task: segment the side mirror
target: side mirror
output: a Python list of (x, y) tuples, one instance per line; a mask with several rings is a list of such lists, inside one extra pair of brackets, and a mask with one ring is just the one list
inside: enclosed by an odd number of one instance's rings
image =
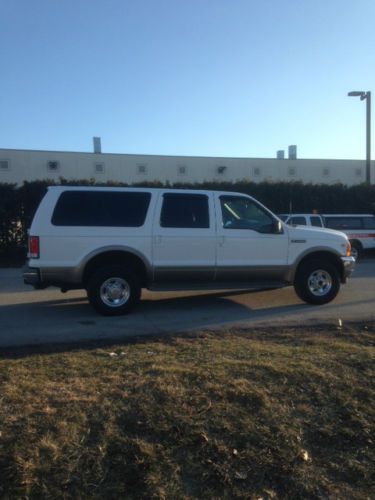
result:
[(275, 220), (273, 226), (273, 230), (274, 234), (281, 234), (283, 233), (283, 229), (282, 224), (279, 220)]

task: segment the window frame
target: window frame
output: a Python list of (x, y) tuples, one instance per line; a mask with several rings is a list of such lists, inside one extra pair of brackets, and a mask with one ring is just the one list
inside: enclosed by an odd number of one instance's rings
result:
[[(80, 227), (97, 228), (101, 227), (108, 228), (139, 228), (145, 225), (152, 197), (150, 192), (144, 191), (129, 192), (123, 191), (106, 191), (102, 190), (98, 191), (82, 190), (66, 190), (61, 193), (58, 198), (51, 216), (51, 224), (55, 227)], [(138, 218), (138, 222), (129, 224), (120, 223), (120, 219), (115, 223), (110, 224), (110, 217), (106, 222), (103, 214), (102, 207), (108, 204), (108, 200), (113, 203), (109, 207), (109, 212), (116, 211), (116, 203), (120, 203), (118, 199), (123, 196), (125, 200), (126, 195), (134, 200), (127, 199), (128, 206), (135, 203), (135, 198), (143, 196), (144, 200), (138, 200), (137, 212)], [(79, 217), (73, 216), (78, 212), (73, 212), (77, 203), (77, 199), (81, 194), (80, 207), (85, 207), (86, 211), (82, 210), (78, 211)], [(87, 216), (93, 207), (100, 211), (101, 219), (95, 216), (95, 212), (91, 212), (91, 219)], [(101, 200), (100, 195), (104, 195)], [(86, 201), (86, 207), (83, 205)], [(142, 208), (142, 212), (138, 211)], [(83, 199), (86, 195), (86, 200)]]
[[(375, 217), (363, 217), (363, 229), (368, 230), (375, 230)], [(369, 224), (366, 224), (367, 221), (371, 221), (373, 225)]]
[(0, 172), (9, 172), (11, 169), (11, 161), (9, 159), (1, 158), (0, 159), (0, 164), (4, 163), (6, 166), (5, 168), (1, 167), (0, 168)]
[[(51, 173), (55, 173), (60, 171), (61, 169), (61, 164), (59, 160), (47, 160), (47, 171)], [(52, 169), (51, 165), (53, 164), (56, 164), (56, 168), (53, 167)]]
[(288, 169), (288, 177), (296, 177), (297, 175), (297, 170), (295, 166), (289, 166)]
[[(94, 173), (99, 174), (104, 174), (105, 172), (105, 163), (103, 162), (95, 162), (94, 165)], [(98, 167), (101, 167), (101, 169), (96, 168)]]
[[(307, 222), (307, 217), (305, 216), (291, 216), (289, 220), (288, 224), (293, 225), (301, 225), (305, 226), (308, 225)], [(295, 222), (295, 219), (303, 219), (304, 222)]]
[(137, 174), (143, 176), (147, 176), (148, 172), (148, 167), (147, 163), (137, 163)]
[[(364, 227), (363, 221), (363, 217), (359, 216), (351, 217), (345, 216), (345, 215), (337, 217), (326, 215), (325, 218), (325, 226), (330, 229), (339, 230), (337, 231), (358, 230), (362, 230)], [(331, 223), (333, 221), (345, 221), (345, 220), (349, 222), (349, 224), (346, 226), (341, 223), (341, 225), (336, 225), (332, 226)], [(353, 221), (359, 221), (361, 226), (357, 227), (353, 227), (351, 223)]]
[(178, 169), (177, 171), (179, 176), (186, 176), (187, 174), (187, 169), (186, 165), (178, 165), (177, 169)]
[[(275, 234), (274, 226), (276, 219), (272, 213), (265, 207), (264, 207), (255, 200), (246, 196), (228, 195), (223, 194), (219, 196), (219, 201), (221, 212), (221, 221), (223, 230), (243, 230), (252, 231), (256, 232), (260, 234)], [(249, 203), (253, 204), (259, 211), (269, 218), (270, 222), (269, 224), (265, 224), (259, 228), (249, 227), (243, 227), (237, 226), (232, 227), (228, 226), (226, 228), (227, 221), (225, 221), (224, 213), (223, 211), (224, 199), (240, 200), (244, 200)], [(268, 230), (261, 231), (260, 228), (266, 226), (270, 226)]]
[[(316, 215), (312, 215), (314, 216), (310, 216), (310, 220), (311, 226), (316, 227), (324, 227), (320, 216)], [(319, 222), (318, 224), (314, 224), (313, 222), (315, 221)]]
[[(174, 229), (185, 230), (183, 229), (192, 230), (208, 230), (211, 226), (211, 217), (210, 210), (209, 197), (207, 194), (193, 193), (164, 193), (162, 197), (160, 211), (159, 225), (163, 230)], [(191, 200), (201, 200), (205, 203), (204, 209), (206, 212), (202, 218), (202, 221), (195, 225), (194, 224), (188, 225), (187, 224), (167, 223), (165, 219), (171, 215), (165, 213), (170, 207), (167, 206), (168, 200), (174, 200), (172, 199), (186, 200), (190, 199)], [(199, 211), (201, 209), (198, 207)]]

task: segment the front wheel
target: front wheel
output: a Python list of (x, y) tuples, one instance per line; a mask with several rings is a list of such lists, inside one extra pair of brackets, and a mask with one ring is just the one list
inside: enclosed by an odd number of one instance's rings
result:
[(325, 304), (333, 300), (338, 294), (340, 287), (340, 279), (338, 270), (333, 264), (319, 260), (314, 260), (302, 264), (296, 275), (294, 286), (297, 295), (305, 302), (317, 305)]
[(104, 267), (95, 272), (90, 278), (87, 285), (87, 293), (89, 302), (95, 309), (99, 313), (106, 316), (126, 314), (131, 311), (140, 300), (141, 293), (141, 289), (138, 278), (131, 271), (121, 267), (113, 266), (115, 267)]
[(351, 256), (355, 258), (357, 260), (361, 257), (363, 250), (361, 243), (359, 241), (353, 240), (355, 241), (350, 241), (351, 245)]

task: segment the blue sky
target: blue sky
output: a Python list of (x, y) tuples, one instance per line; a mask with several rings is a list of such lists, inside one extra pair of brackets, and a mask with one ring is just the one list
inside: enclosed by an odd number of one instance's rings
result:
[(365, 103), (346, 95), (349, 90), (374, 90), (375, 72), (375, 0), (0, 0), (0, 147), (6, 148), (92, 151), (92, 136), (101, 136), (103, 152), (178, 155), (254, 157), (275, 157), (276, 151), (296, 143), (299, 158), (350, 158), (361, 159), (365, 157)]

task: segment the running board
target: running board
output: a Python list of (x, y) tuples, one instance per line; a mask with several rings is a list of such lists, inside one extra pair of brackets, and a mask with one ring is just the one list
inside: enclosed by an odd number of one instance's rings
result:
[(219, 282), (221, 283), (213, 282), (206, 282), (196, 283), (198, 282), (186, 283), (154, 283), (147, 287), (148, 290), (153, 291), (190, 291), (213, 290), (266, 290), (280, 288), (287, 286), (285, 283), (278, 281), (272, 282), (269, 281), (265, 282)]

